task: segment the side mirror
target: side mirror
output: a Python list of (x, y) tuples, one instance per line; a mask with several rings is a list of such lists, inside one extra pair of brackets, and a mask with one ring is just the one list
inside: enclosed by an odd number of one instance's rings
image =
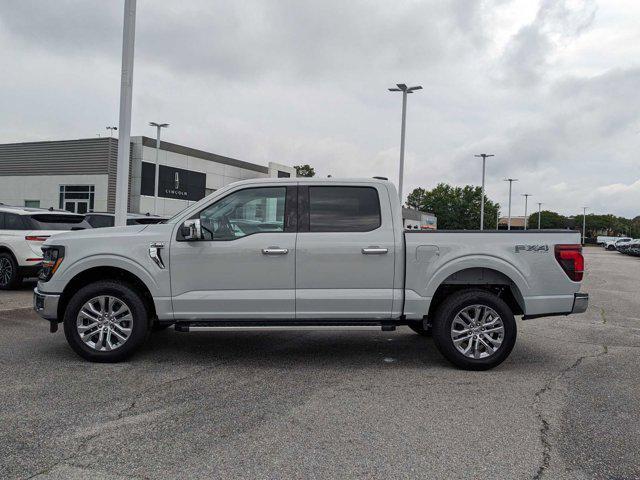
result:
[(186, 221), (180, 226), (182, 236), (184, 240), (191, 241), (198, 240), (202, 239), (202, 235), (201, 224), (199, 219), (191, 219)]

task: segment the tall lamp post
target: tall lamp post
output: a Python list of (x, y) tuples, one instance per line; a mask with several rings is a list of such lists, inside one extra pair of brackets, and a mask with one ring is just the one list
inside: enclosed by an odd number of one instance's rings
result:
[(125, 0), (124, 7), (124, 14), (121, 79), (119, 122), (119, 127), (120, 136), (118, 144), (115, 209), (115, 226), (125, 226), (128, 206), (129, 166), (132, 92), (134, 57), (136, 0)]
[(582, 238), (582, 242), (583, 246), (585, 244), (586, 232), (586, 209), (589, 208), (585, 206), (584, 208), (583, 206), (583, 221)]
[(524, 220), (524, 230), (527, 230), (527, 223), (528, 203), (528, 197), (532, 195), (530, 194), (526, 193), (521, 195), (524, 197), (525, 197), (525, 201)]
[(511, 178), (507, 178), (503, 180), (509, 182), (509, 191), (508, 212), (508, 230), (512, 229), (511, 228), (511, 206), (512, 190), (512, 186), (513, 182), (518, 181), (518, 179)]
[(486, 158), (496, 156), (492, 154), (478, 154), (473, 156), (477, 157), (482, 158), (482, 196), (481, 201), (480, 224), (480, 230), (483, 230), (484, 220), (485, 193), (485, 178)]
[(538, 228), (540, 231), (541, 227), (541, 207), (542, 203), (540, 202), (538, 202)]
[(496, 230), (499, 230), (499, 226), (500, 212), (498, 208), (497, 213), (496, 226)]
[(159, 160), (160, 144), (161, 128), (166, 128), (170, 125), (168, 123), (164, 123), (150, 122), (149, 125), (157, 127), (156, 144), (155, 172), (154, 175), (154, 215), (157, 215), (157, 201), (158, 195), (159, 173)]
[(403, 204), (403, 183), (404, 161), (405, 138), (406, 120), (406, 113), (407, 95), (414, 92), (414, 91), (422, 89), (422, 86), (417, 86), (409, 87), (405, 84), (397, 84), (397, 88), (390, 88), (387, 90), (394, 92), (402, 91), (403, 95), (402, 110), (401, 135), (400, 158), (398, 192), (401, 205)]

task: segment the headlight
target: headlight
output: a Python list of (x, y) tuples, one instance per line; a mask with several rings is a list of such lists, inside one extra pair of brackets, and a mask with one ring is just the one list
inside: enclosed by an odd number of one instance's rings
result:
[(47, 246), (43, 247), (42, 246), (43, 256), (42, 268), (39, 275), (40, 280), (45, 282), (51, 279), (51, 278), (57, 270), (64, 259), (65, 249), (61, 246)]

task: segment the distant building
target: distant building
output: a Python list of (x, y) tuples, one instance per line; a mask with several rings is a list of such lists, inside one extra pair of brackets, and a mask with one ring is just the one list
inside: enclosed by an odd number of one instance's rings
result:
[(402, 209), (403, 225), (405, 229), (412, 229), (433, 230), (437, 230), (437, 217), (432, 213), (403, 207)]
[[(62, 209), (77, 213), (114, 212), (118, 142), (116, 138), (101, 137), (87, 139), (0, 144), (0, 203), (19, 206)], [(271, 163), (267, 166), (260, 165), (177, 144), (162, 141), (158, 157), (159, 169), (157, 211), (158, 215), (173, 215), (198, 200), (230, 183), (245, 179), (269, 177), (297, 177), (294, 167)], [(143, 136), (131, 137), (130, 150), (129, 195), (128, 211), (134, 213), (154, 213), (154, 189), (156, 150), (156, 140)]]
[[(524, 230), (525, 222), (525, 216), (511, 216), (511, 230)], [(508, 217), (500, 217), (498, 225), (499, 229), (504, 230), (508, 229)]]

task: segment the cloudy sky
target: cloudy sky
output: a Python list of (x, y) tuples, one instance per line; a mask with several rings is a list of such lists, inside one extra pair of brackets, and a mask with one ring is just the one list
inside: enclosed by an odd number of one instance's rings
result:
[[(576, 213), (586, 204), (595, 212), (631, 216), (640, 215), (640, 2), (636, 0), (393, 0), (320, 0), (190, 1), (139, 0), (137, 14), (132, 135), (155, 135), (148, 121), (171, 122), (164, 139), (261, 164), (273, 161), (288, 164), (310, 163), (320, 176), (386, 176), (397, 181), (401, 96), (386, 91), (396, 83), (419, 84), (425, 89), (409, 97), (405, 188), (431, 187), (440, 182), (480, 184), (482, 163), (472, 155), (485, 152), (497, 155), (487, 162), (487, 195), (506, 206), (508, 187), (502, 180), (506, 175), (520, 179), (514, 186), (514, 214), (523, 214), (522, 192), (534, 194), (529, 201), (566, 214)], [(106, 133), (105, 126), (118, 124), (123, 2), (119, 1), (4, 1), (0, 7), (0, 99), (0, 142), (84, 138)]]

